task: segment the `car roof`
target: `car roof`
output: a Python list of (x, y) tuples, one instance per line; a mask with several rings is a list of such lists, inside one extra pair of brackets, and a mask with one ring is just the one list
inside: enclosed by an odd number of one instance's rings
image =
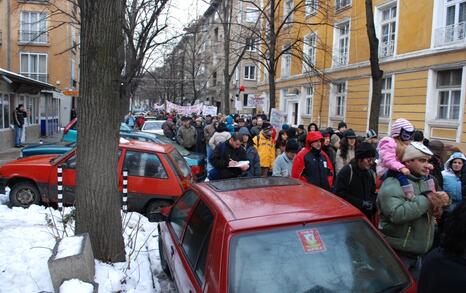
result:
[(173, 146), (166, 144), (158, 144), (151, 142), (143, 142), (135, 140), (127, 140), (127, 141), (120, 143), (120, 147), (123, 147), (127, 149), (134, 150), (140, 150), (156, 152), (164, 153), (168, 153), (174, 149)]
[(147, 138), (155, 140), (158, 140), (158, 138), (156, 134), (152, 133), (145, 132), (139, 131), (132, 131), (134, 132), (126, 133), (120, 133), (120, 136), (133, 137), (140, 137)]
[(144, 123), (149, 123), (158, 122), (158, 123), (162, 122), (162, 123), (167, 121), (163, 120), (156, 120), (156, 118), (148, 117), (145, 118), (149, 120), (144, 121), (146, 122)]
[(299, 222), (303, 223), (319, 221), (337, 218), (363, 217), (362, 213), (357, 209), (339, 197), (313, 185), (295, 179), (280, 177), (270, 177), (266, 178), (242, 178), (194, 184), (192, 189), (197, 189), (205, 195), (210, 203), (214, 205), (216, 210), (220, 212), (233, 230), (239, 230), (286, 224)]

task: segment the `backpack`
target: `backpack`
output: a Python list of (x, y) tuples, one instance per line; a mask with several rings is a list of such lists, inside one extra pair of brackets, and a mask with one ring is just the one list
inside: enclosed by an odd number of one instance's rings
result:
[[(214, 167), (208, 172), (208, 179), (211, 180), (219, 180), (220, 178), (220, 171), (218, 168)], [(217, 147), (219, 147), (221, 156), (223, 157), (225, 149), (225, 142), (221, 142)], [(210, 163), (212, 161), (215, 151), (215, 149), (209, 156), (208, 159)]]
[[(353, 169), (351, 164), (348, 164), (350, 168), (350, 175), (348, 183), (348, 187), (350, 185), (352, 180), (353, 174)], [(374, 180), (374, 184), (378, 183), (377, 182), (376, 179), (376, 175), (374, 171), (371, 169), (369, 169), (369, 172), (372, 176)]]

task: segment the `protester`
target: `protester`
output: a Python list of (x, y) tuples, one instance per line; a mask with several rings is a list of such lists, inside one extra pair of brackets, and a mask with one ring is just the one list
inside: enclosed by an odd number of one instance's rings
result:
[(443, 142), (439, 140), (431, 140), (428, 145), (429, 149), (435, 154), (431, 157), (430, 162), (434, 168), (430, 170), (430, 174), (435, 178), (436, 182), (439, 186), (443, 186), (443, 179), (442, 172), (444, 169), (444, 163), (447, 158), (446, 152), (445, 151)]
[(242, 136), (242, 146), (245, 150), (248, 158), (250, 167), (247, 172), (242, 176), (253, 177), (260, 177), (261, 173), (260, 162), (260, 158), (257, 150), (254, 145), (250, 132), (247, 127), (243, 127), (239, 130), (239, 134), (243, 135)]
[(343, 137), (344, 132), (347, 130), (347, 124), (345, 123), (346, 122), (340, 121), (336, 132), (335, 130), (331, 136), (331, 143), (330, 143), (336, 151), (340, 148), (340, 141)]
[(373, 221), (376, 213), (376, 174), (371, 168), (376, 156), (376, 149), (369, 142), (363, 142), (356, 147), (355, 156), (347, 165), (343, 167), (336, 177), (335, 182), (335, 193), (352, 204), (365, 214), (367, 218)]
[(308, 132), (306, 139), (306, 145), (296, 156), (293, 162), (291, 175), (293, 178), (297, 178), (309, 183), (313, 184), (326, 190), (330, 191), (332, 187), (334, 170), (330, 160), (325, 152), (321, 151), (321, 141), (323, 138), (321, 132)]
[(254, 125), (254, 118), (253, 119), (253, 124), (254, 126), (250, 130), (253, 137), (258, 136), (260, 132), (263, 124), (264, 122), (261, 116), (258, 116), (256, 120), (256, 125)]
[(334, 149), (330, 144), (331, 138), (332, 133), (333, 135), (333, 129), (331, 128), (327, 128), (327, 129), (321, 131), (322, 137), (323, 135), (322, 147), (322, 151), (324, 151), (326, 153), (330, 160), (332, 164), (332, 166), (335, 166), (336, 153)]
[(298, 125), (297, 132), (297, 139), (301, 146), (304, 147), (306, 145), (306, 141), (307, 133), (304, 128), (304, 125), (300, 124), (302, 125)]
[(340, 147), (336, 153), (335, 166), (335, 172), (337, 173), (355, 157), (355, 149), (357, 144), (356, 139), (356, 135), (352, 129), (347, 129), (349, 130), (345, 131), (343, 139), (341, 139), (340, 143)]
[(22, 145), (21, 139), (23, 134), (24, 128), (25, 120), (27, 117), (27, 112), (26, 112), (23, 104), (19, 104), (14, 113), (13, 120), (13, 122), (15, 130), (15, 147), (18, 148), (24, 147), (24, 145)]
[(314, 131), (319, 131), (319, 129), (316, 123), (310, 123), (307, 128), (308, 133), (309, 132)]
[(429, 140), (425, 138), (423, 132), (419, 130), (415, 130), (413, 137), (413, 141), (422, 142), (425, 146), (429, 147)]
[(272, 125), (266, 121), (262, 125), (262, 129), (259, 134), (252, 139), (258, 151), (260, 159), (261, 172), (261, 176), (267, 176), (270, 170), (272, 172), (272, 168), (275, 157), (275, 150), (274, 146), (275, 146), (272, 136)]
[(428, 293), (447, 292), (456, 293), (465, 292), (466, 286), (466, 203), (462, 202), (445, 221), (444, 228), (444, 234), (441, 246), (433, 250), (424, 258), (419, 280), (418, 285), (418, 293)]
[(276, 156), (277, 156), (285, 152), (286, 145), (287, 141), (287, 137), (288, 138), (285, 130), (280, 130), (278, 134), (278, 137), (276, 141), (275, 148), (276, 152), (275, 150)]
[(190, 118), (185, 116), (184, 115), (181, 119), (182, 123), (181, 127), (178, 129), (177, 133), (176, 138), (179, 144), (184, 147), (188, 150), (190, 151), (194, 151), (196, 145), (197, 139), (197, 132), (195, 128), (191, 125), (190, 124)]
[(444, 166), (444, 170), (442, 171), (443, 181), (443, 190), (449, 195), (452, 200), (452, 204), (449, 208), (450, 212), (464, 200), (462, 194), (461, 190), (462, 188), (461, 184), (462, 178), (462, 169), (465, 164), (466, 158), (461, 152), (454, 152), (446, 162)]
[[(141, 129), (145, 122), (145, 118), (141, 115), (136, 118), (136, 122), (135, 126), (137, 129)], [(175, 126), (173, 122), (173, 124), (173, 129)], [(172, 138), (175, 136), (174, 132)]]
[[(406, 119), (400, 118), (394, 122), (391, 128), (391, 137), (385, 137), (380, 140), (378, 148), (379, 152), (379, 160), (377, 166), (377, 174), (380, 176), (390, 176), (395, 177), (398, 179), (407, 198), (412, 198), (414, 194), (413, 186), (409, 182), (406, 176), (410, 174), (409, 170), (401, 161), (405, 150), (411, 143), (413, 141), (414, 129), (413, 125)], [(390, 170), (393, 172), (388, 172)]]
[(286, 143), (285, 151), (278, 156), (275, 160), (273, 168), (272, 176), (276, 176), (287, 177), (291, 176), (291, 171), (294, 157), (295, 157), (299, 150), (299, 144), (293, 140)]
[(166, 121), (162, 124), (162, 129), (164, 134), (167, 138), (174, 139), (176, 136), (176, 127), (171, 117), (168, 117)]
[[(229, 139), (225, 142), (219, 143), (215, 149), (212, 157), (210, 161), (214, 168), (209, 172), (209, 180), (225, 179), (232, 178), (236, 178), (241, 176), (243, 172), (247, 171), (249, 168), (249, 163), (246, 151), (241, 145), (242, 138), (242, 134), (238, 133), (233, 133)], [(239, 162), (247, 162), (247, 164), (243, 164), (239, 165)]]
[(212, 136), (209, 141), (209, 145), (212, 150), (214, 150), (218, 144), (219, 144), (226, 141), (231, 138), (231, 134), (228, 130), (225, 123), (221, 122), (222, 123), (219, 123), (216, 129), (216, 131)]
[(226, 126), (228, 130), (231, 134), (234, 133), (234, 118), (230, 115), (229, 114), (226, 118)]
[(429, 165), (428, 161), (433, 154), (430, 150), (421, 143), (414, 142), (406, 147), (401, 161), (410, 172), (406, 175), (409, 182), (413, 187), (414, 196), (408, 198), (405, 193), (400, 182), (396, 178), (392, 177), (385, 179), (378, 194), (377, 205), (380, 211), (380, 223), (381, 231), (385, 236), (390, 245), (394, 248), (408, 269), (412, 272), (414, 277), (417, 278), (419, 271), (419, 266), (422, 256), (429, 251), (433, 244), (435, 224), (434, 216), (438, 216), (444, 206), (448, 205), (449, 198), (445, 192), (439, 191), (433, 191), (431, 186), (423, 178), (429, 174)]
[(195, 123), (194, 127), (196, 130), (196, 142), (195, 149), (194, 151), (198, 153), (206, 154), (206, 144), (204, 134), (203, 118), (201, 117), (197, 117), (195, 121)]
[(132, 112), (130, 110), (129, 112), (124, 118), (125, 123), (132, 129), (134, 128), (135, 124), (135, 117), (134, 117)]

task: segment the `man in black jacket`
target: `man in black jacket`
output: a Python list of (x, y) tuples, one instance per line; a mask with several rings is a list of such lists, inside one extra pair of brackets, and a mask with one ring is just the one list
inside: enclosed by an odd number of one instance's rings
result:
[[(242, 134), (237, 132), (232, 134), (231, 138), (228, 141), (218, 144), (215, 149), (211, 160), (210, 161), (214, 168), (215, 178), (213, 179), (221, 179), (236, 178), (241, 176), (242, 172), (249, 170), (249, 164), (245, 163), (240, 165), (237, 164), (241, 161), (248, 161), (247, 153), (246, 153), (245, 149), (241, 147)], [(209, 177), (211, 178), (211, 173), (209, 173)]]
[(14, 113), (13, 121), (15, 129), (15, 147), (18, 148), (24, 147), (21, 143), (21, 139), (24, 128), (23, 128), (25, 121), (26, 116), (27, 118), (27, 114), (26, 112), (23, 104), (19, 104)]
[(357, 146), (355, 152), (355, 158), (347, 165), (343, 167), (336, 177), (335, 188), (335, 193), (352, 204), (367, 216), (372, 221), (376, 211), (376, 194), (375, 192), (376, 188), (375, 173), (371, 168), (375, 159), (376, 154), (376, 150), (369, 142), (363, 142)]

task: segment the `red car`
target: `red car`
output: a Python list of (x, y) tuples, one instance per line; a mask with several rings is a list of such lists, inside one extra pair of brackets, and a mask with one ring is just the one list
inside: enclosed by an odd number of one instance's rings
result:
[(361, 212), (339, 197), (311, 185), (289, 178), (271, 177), (267, 178), (246, 178), (194, 184), (172, 207), (163, 208), (161, 213), (151, 219), (155, 221), (165, 220), (159, 224), (159, 247), (162, 269), (173, 278), (178, 292), (273, 292), (416, 292), (415, 282), (393, 251)]
[[(122, 168), (128, 169), (128, 210), (149, 214), (157, 211), (162, 207), (173, 203), (191, 184), (191, 177), (190, 170), (182, 156), (171, 145), (160, 145), (151, 143), (135, 141), (126, 141), (119, 144), (119, 159), (118, 164), (119, 176), (119, 188), (122, 192)], [(0, 193), (4, 193), (7, 185), (10, 189), (10, 203), (14, 206), (28, 207), (32, 204), (47, 203), (55, 203), (57, 199), (57, 166), (61, 165), (63, 169), (63, 198), (65, 204), (73, 204), (75, 197), (76, 173), (76, 148), (62, 155), (41, 155), (22, 158), (8, 163), (0, 167)]]

